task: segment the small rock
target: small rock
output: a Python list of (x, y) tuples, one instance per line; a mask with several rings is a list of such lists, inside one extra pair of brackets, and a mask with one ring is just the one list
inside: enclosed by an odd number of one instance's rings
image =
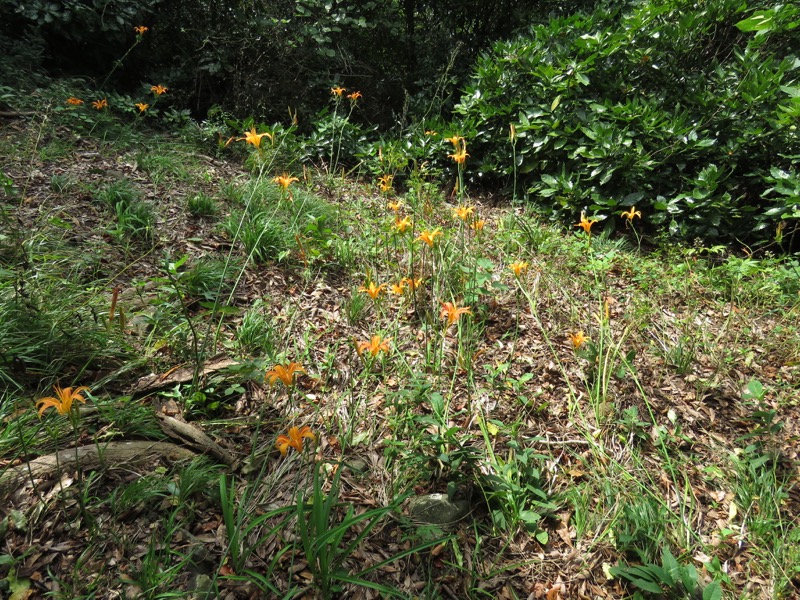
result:
[(469, 502), (463, 499), (457, 500), (450, 500), (446, 494), (436, 493), (411, 498), (408, 503), (408, 515), (417, 522), (436, 525), (445, 525), (452, 524), (463, 518), (469, 513), (470, 507)]

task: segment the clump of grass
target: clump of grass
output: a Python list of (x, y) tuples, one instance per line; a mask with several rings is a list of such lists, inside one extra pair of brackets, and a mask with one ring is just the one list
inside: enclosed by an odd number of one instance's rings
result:
[(187, 197), (186, 208), (190, 215), (200, 218), (210, 218), (215, 217), (219, 214), (220, 210), (219, 206), (215, 199), (202, 192)]

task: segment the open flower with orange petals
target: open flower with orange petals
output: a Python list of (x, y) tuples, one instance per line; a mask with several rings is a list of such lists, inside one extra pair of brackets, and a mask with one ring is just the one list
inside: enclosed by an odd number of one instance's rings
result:
[(388, 352), (390, 349), (391, 338), (383, 338), (379, 335), (373, 335), (370, 341), (360, 341), (356, 342), (356, 349), (359, 356), (362, 356), (366, 350), (372, 357), (376, 357), (381, 352)]
[(573, 333), (569, 335), (571, 341), (575, 350), (579, 349), (590, 339), (586, 336), (585, 336), (583, 331), (578, 331), (577, 333)]
[(140, 113), (144, 112), (149, 108), (149, 104), (145, 103), (136, 103), (135, 106), (139, 109)]
[(573, 226), (584, 228), (585, 233), (590, 234), (592, 225), (598, 221), (596, 220), (590, 220), (585, 216), (585, 212), (581, 213), (581, 221)]
[(276, 440), (276, 447), (280, 452), (282, 456), (286, 456), (287, 452), (290, 447), (294, 449), (299, 453), (303, 452), (304, 443), (304, 439), (310, 439), (313, 443), (316, 439), (309, 426), (299, 428), (294, 426), (288, 429), (287, 435), (280, 434)]
[(150, 89), (154, 94), (158, 96), (162, 95), (168, 91), (168, 88), (164, 86), (160, 85), (153, 85)]
[(520, 277), (522, 273), (523, 273), (529, 269), (529, 263), (522, 261), (517, 261), (509, 264), (509, 269), (513, 272), (516, 277)]
[(483, 230), (487, 221), (480, 219), (474, 221), (470, 225), (470, 226), (474, 231), (479, 232)]
[(356, 91), (352, 93), (347, 95), (347, 97), (350, 101), (354, 103), (358, 101), (362, 97), (362, 93), (360, 91)]
[(69, 97), (66, 101), (66, 103), (72, 106), (78, 106), (84, 103), (84, 101), (78, 98), (74, 97)]
[(636, 210), (635, 206), (632, 206), (629, 211), (623, 211), (620, 215), (628, 220), (628, 222), (632, 222), (635, 217), (642, 217), (641, 211)]
[(337, 87), (332, 87), (331, 90), (332, 95), (336, 96), (340, 98), (346, 90), (346, 88), (339, 86), (335, 86)]
[(466, 143), (461, 149), (457, 150), (452, 154), (448, 155), (448, 157), (453, 159), (458, 165), (463, 165), (465, 162), (467, 157), (470, 156), (466, 151)]
[(394, 228), (400, 233), (403, 234), (412, 224), (411, 218), (407, 216), (402, 218), (397, 217), (394, 224)]
[(436, 236), (440, 236), (444, 234), (437, 228), (432, 231), (424, 230), (416, 239), (420, 240), (427, 244), (431, 248), (434, 244)]
[(91, 388), (84, 386), (74, 388), (70, 387), (62, 388), (58, 386), (53, 386), (57, 397), (44, 397), (39, 399), (35, 405), (39, 407), (38, 414), (40, 418), (47, 408), (55, 408), (59, 414), (64, 415), (69, 414), (75, 401), (86, 403), (86, 399), (80, 393)]
[(405, 280), (401, 280), (396, 284), (391, 284), (390, 289), (391, 292), (396, 295), (403, 295), (405, 290)]
[(401, 208), (402, 208), (404, 204), (403, 204), (402, 200), (400, 200), (393, 202), (389, 202), (387, 206), (392, 211), (396, 213), (398, 213)]
[(145, 34), (149, 29), (148, 27), (144, 26), (137, 26), (133, 28), (135, 29), (134, 30), (138, 36), (141, 36)]
[(108, 103), (106, 98), (102, 98), (104, 99), (94, 101), (93, 100), (92, 105), (95, 109), (100, 110), (105, 109), (103, 108), (108, 108)]
[(392, 187), (393, 175), (386, 174), (381, 176), (378, 180), (379, 186), (381, 192), (386, 192), (391, 191)]
[(460, 148), (461, 142), (466, 140), (462, 136), (454, 135), (453, 136), (449, 138), (445, 138), (445, 140), (451, 142), (454, 147), (455, 150), (458, 150)]
[(447, 327), (448, 327), (457, 322), (462, 314), (472, 314), (470, 307), (458, 307), (455, 303), (447, 302), (442, 302), (441, 317), (442, 318), (447, 320)]
[(367, 287), (361, 286), (359, 289), (360, 292), (363, 292), (370, 296), (374, 300), (376, 300), (387, 286), (386, 284), (375, 285), (374, 282), (370, 282)]
[(474, 207), (468, 206), (460, 206), (452, 209), (454, 216), (458, 217), (463, 221), (468, 221), (474, 213)]
[(290, 176), (285, 173), (283, 175), (274, 177), (272, 180), (273, 182), (278, 184), (284, 191), (294, 182), (299, 181), (299, 178)]
[(402, 283), (408, 286), (410, 290), (415, 290), (421, 286), (424, 280), (421, 278), (414, 279), (406, 277), (401, 280), (401, 284)]
[(274, 140), (274, 136), (270, 132), (257, 133), (255, 127), (256, 126), (252, 126), (248, 132), (245, 132), (244, 136), (240, 138), (237, 138), (237, 141), (244, 141), (248, 144), (252, 145), (256, 148), (260, 148), (262, 138), (265, 136), (272, 142)]
[(271, 387), (279, 381), (283, 383), (285, 387), (289, 388), (293, 386), (295, 382), (295, 375), (299, 373), (305, 373), (306, 372), (300, 363), (290, 362), (285, 365), (278, 364), (265, 373), (265, 379)]

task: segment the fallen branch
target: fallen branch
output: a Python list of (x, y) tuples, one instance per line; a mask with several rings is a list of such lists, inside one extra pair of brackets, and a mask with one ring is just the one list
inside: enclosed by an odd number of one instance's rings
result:
[(110, 467), (128, 466), (154, 459), (165, 459), (171, 462), (189, 459), (195, 456), (194, 452), (171, 443), (144, 441), (128, 441), (124, 442), (111, 442), (101, 445), (90, 445), (62, 450), (56, 453), (34, 459), (24, 464), (6, 469), (0, 476), (0, 499), (23, 485), (27, 481), (48, 477), (61, 470), (73, 468), (79, 465), (82, 470), (89, 470)]
[(11, 118), (26, 116), (31, 116), (36, 114), (36, 111), (0, 111), (0, 117)]
[(191, 446), (204, 454), (208, 454), (216, 458), (231, 467), (235, 462), (234, 457), (218, 444), (211, 439), (204, 431), (188, 423), (163, 414), (157, 414), (163, 431), (169, 436)]

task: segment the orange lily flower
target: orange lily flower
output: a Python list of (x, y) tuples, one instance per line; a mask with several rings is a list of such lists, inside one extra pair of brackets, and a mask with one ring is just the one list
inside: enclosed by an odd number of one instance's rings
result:
[(341, 97), (344, 91), (345, 93), (346, 89), (346, 88), (338, 86), (336, 87), (331, 88), (331, 93), (337, 97)]
[(387, 174), (382, 176), (378, 179), (380, 190), (383, 192), (389, 192), (392, 188), (392, 184), (393, 176)]
[(273, 385), (280, 381), (288, 388), (293, 386), (295, 381), (295, 374), (300, 372), (304, 373), (306, 372), (300, 363), (292, 362), (284, 365), (278, 364), (265, 373), (265, 378), (271, 387)]
[(513, 272), (516, 277), (520, 277), (521, 274), (528, 270), (529, 266), (529, 263), (522, 261), (518, 261), (510, 264), (509, 269)]
[(434, 136), (439, 134), (436, 131), (432, 130), (426, 130), (424, 133), (424, 135), (429, 136)]
[(398, 295), (403, 295), (405, 286), (405, 280), (400, 280), (400, 282), (396, 284), (392, 284), (390, 287), (391, 293)]
[(466, 145), (461, 149), (456, 151), (452, 154), (448, 155), (448, 157), (452, 158), (457, 164), (462, 165), (465, 163), (467, 157), (470, 156), (466, 151)]
[(407, 216), (401, 219), (398, 217), (396, 218), (394, 226), (397, 230), (401, 234), (405, 233), (406, 229), (412, 225), (411, 219)]
[(301, 428), (292, 426), (288, 431), (288, 435), (279, 435), (276, 440), (276, 445), (282, 456), (286, 456), (288, 449), (293, 448), (298, 452), (302, 452), (305, 438), (311, 439), (313, 444), (316, 438), (308, 425)]
[(470, 226), (474, 231), (479, 232), (477, 231), (482, 231), (487, 221), (483, 220), (475, 220)]
[(571, 341), (575, 350), (577, 350), (581, 348), (589, 338), (585, 336), (583, 331), (579, 331), (579, 332), (569, 335)]
[(422, 278), (415, 279), (409, 278), (403, 278), (400, 282), (407, 285), (412, 290), (414, 290), (421, 286), (423, 282)]
[(168, 88), (164, 86), (160, 85), (154, 85), (149, 89), (153, 92), (158, 96), (162, 95), (168, 91)]
[(426, 243), (429, 247), (433, 246), (435, 239), (437, 235), (444, 235), (438, 228), (432, 231), (424, 230), (416, 239), (420, 240)]
[(389, 209), (396, 213), (400, 212), (399, 211), (403, 206), (403, 202), (399, 200), (395, 202), (391, 202), (387, 205)]
[(149, 104), (145, 103), (136, 103), (135, 106), (139, 109), (140, 113), (144, 112), (149, 108)]
[(101, 110), (108, 107), (108, 103), (106, 98), (103, 98), (103, 99), (95, 101), (92, 102), (93, 107), (98, 110)]
[(445, 140), (451, 142), (456, 150), (458, 150), (461, 142), (466, 140), (462, 136), (454, 135), (453, 135), (453, 136), (449, 138), (445, 138)]
[(57, 397), (43, 397), (36, 402), (36, 406), (39, 406), (38, 414), (40, 418), (46, 409), (51, 407), (56, 409), (59, 414), (64, 415), (68, 415), (71, 411), (73, 402), (78, 401), (82, 403), (86, 403), (85, 399), (80, 393), (91, 388), (84, 386), (73, 389), (72, 387), (62, 388), (56, 385), (54, 389)]
[(145, 26), (136, 26), (135, 28), (134, 26), (134, 31), (140, 36), (147, 32), (149, 28)]
[(598, 221), (596, 220), (588, 220), (586, 217), (584, 211), (581, 214), (581, 221), (573, 226), (584, 228), (585, 233), (590, 234), (592, 225)]
[(636, 217), (642, 218), (641, 212), (636, 210), (634, 205), (632, 206), (629, 211), (623, 211), (620, 216), (627, 218), (630, 223)]
[(457, 322), (462, 314), (472, 314), (470, 307), (459, 307), (454, 303), (446, 302), (442, 302), (441, 318), (447, 318), (447, 327)]
[(360, 341), (356, 343), (356, 349), (359, 356), (363, 355), (364, 351), (368, 351), (372, 357), (378, 356), (376, 355), (382, 351), (387, 353), (390, 349), (389, 343), (392, 338), (383, 338), (379, 335), (374, 335), (369, 342), (367, 341)]
[(474, 212), (474, 207), (462, 206), (458, 206), (460, 207), (453, 208), (453, 214), (458, 217), (463, 221), (467, 221)]
[(360, 286), (359, 291), (367, 293), (373, 300), (376, 300), (386, 286), (386, 284), (381, 284), (376, 286), (373, 282), (370, 282), (368, 287)]
[(358, 99), (362, 98), (362, 94), (360, 91), (356, 91), (346, 96), (349, 99), (355, 103)]
[(73, 106), (77, 106), (82, 104), (85, 102), (84, 101), (78, 98), (74, 97), (71, 97), (66, 100), (66, 103)]
[(274, 139), (272, 134), (268, 132), (260, 133), (260, 134), (256, 132), (255, 126), (252, 126), (250, 130), (244, 134), (244, 137), (238, 138), (237, 137), (237, 141), (244, 141), (248, 144), (250, 144), (257, 148), (260, 148), (261, 142), (262, 137), (266, 136), (270, 139), (271, 143)]
[(299, 178), (295, 177), (291, 177), (285, 173), (281, 176), (277, 176), (272, 179), (272, 181), (278, 184), (282, 189), (286, 189), (294, 182), (299, 181)]

